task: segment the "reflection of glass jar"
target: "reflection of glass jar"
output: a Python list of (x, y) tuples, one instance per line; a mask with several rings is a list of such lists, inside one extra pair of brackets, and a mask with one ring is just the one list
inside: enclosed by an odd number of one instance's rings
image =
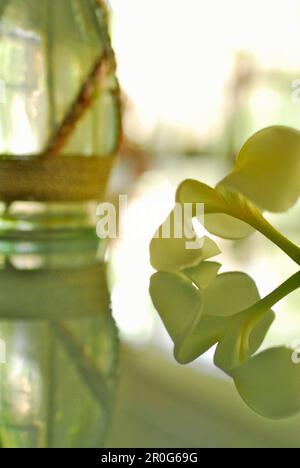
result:
[(118, 146), (120, 135), (120, 113), (118, 84), (115, 75), (115, 62), (107, 31), (106, 12), (100, 0), (27, 0), (0, 0), (0, 181), (0, 237), (17, 232), (23, 234), (37, 230), (56, 230), (92, 225), (94, 209), (91, 200), (101, 200)]
[(22, 260), (22, 255), (7, 257), (8, 263), (0, 268), (0, 341), (2, 345), (0, 359), (0, 446), (9, 447), (101, 447), (108, 424), (114, 398), (115, 378), (117, 358), (117, 332), (111, 316), (104, 264), (97, 261), (91, 239), (87, 238), (85, 243), (70, 242), (70, 249), (62, 258), (58, 253), (52, 257), (48, 248), (42, 258), (48, 257), (47, 267), (38, 268), (36, 263)]

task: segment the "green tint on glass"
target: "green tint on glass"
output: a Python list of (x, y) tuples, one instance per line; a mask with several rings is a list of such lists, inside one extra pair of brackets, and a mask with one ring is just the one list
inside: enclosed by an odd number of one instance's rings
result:
[(111, 313), (105, 266), (101, 261), (104, 249), (95, 233), (95, 209), (98, 200), (102, 200), (120, 139), (120, 111), (119, 88), (115, 73), (115, 61), (110, 42), (105, 8), (99, 0), (0, 0), (0, 79), (3, 90), (0, 106), (0, 177), (1, 181), (0, 246), (0, 339), (6, 343), (6, 363), (0, 367), (0, 445), (9, 448), (98, 448), (103, 446), (114, 400), (118, 347), (117, 331)]
[(110, 418), (114, 399), (118, 349), (118, 335), (111, 313), (105, 265), (97, 260), (96, 251), (97, 247), (87, 235), (85, 245), (83, 236), (79, 239), (68, 239), (69, 251), (56, 257), (55, 244), (48, 245), (46, 240), (35, 250), (35, 242), (31, 240), (31, 255), (28, 251), (23, 260), (21, 252), (17, 254), (18, 247), (11, 241), (10, 254), (0, 270), (0, 338), (6, 343), (6, 364), (0, 366), (0, 438), (5, 448), (72, 447), (97, 448), (102, 446)]
[(13, 448), (81, 448), (101, 447), (108, 425), (114, 394), (117, 345), (117, 333), (110, 315), (106, 313), (98, 316), (71, 320), (64, 322), (64, 333), (58, 334), (49, 320), (21, 320), (1, 319), (0, 332), (6, 343), (7, 363), (0, 368), (0, 410), (1, 414), (0, 435), (4, 447)]
[(96, 0), (14, 0), (0, 0), (0, 26), (1, 30), (0, 51), (0, 79), (4, 84), (4, 100), (0, 109), (0, 154), (11, 155), (39, 154), (43, 153), (64, 120), (69, 114), (84, 84), (100, 58), (106, 56), (107, 64), (106, 74), (98, 95), (62, 151), (66, 154), (95, 155), (105, 156), (115, 153), (119, 142), (120, 124), (118, 86), (115, 76), (115, 66), (106, 24), (106, 13)]

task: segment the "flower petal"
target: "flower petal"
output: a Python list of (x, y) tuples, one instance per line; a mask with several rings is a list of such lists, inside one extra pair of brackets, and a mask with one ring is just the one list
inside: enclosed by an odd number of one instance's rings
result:
[[(254, 231), (252, 227), (248, 224), (246, 218), (244, 221), (244, 213), (241, 199), (233, 196), (223, 188), (219, 191), (195, 180), (187, 179), (177, 188), (176, 201), (182, 204), (194, 204), (194, 208), (198, 204), (204, 204), (204, 226), (210, 233), (226, 239), (240, 239), (251, 235)], [(226, 197), (227, 195), (230, 199), (230, 205)], [(194, 216), (196, 216), (196, 210), (194, 209)]]
[(300, 411), (300, 366), (292, 363), (292, 350), (284, 347), (278, 347), (269, 349), (255, 356), (234, 371), (233, 376), (236, 387), (240, 395), (249, 407), (262, 416), (275, 419), (288, 417)]
[(201, 297), (197, 290), (189, 279), (180, 273), (164, 272), (159, 271), (152, 276), (150, 282), (150, 293), (153, 303), (159, 314), (165, 326), (175, 345), (181, 342), (189, 328), (195, 320), (201, 316), (201, 308), (202, 304)]
[(252, 136), (245, 144), (242, 148), (238, 156), (234, 170), (220, 182), (219, 186), (227, 187), (242, 194), (262, 209), (273, 212), (282, 212), (287, 210), (295, 204), (300, 195), (300, 132), (292, 128), (281, 126), (274, 126), (263, 129)]
[(235, 368), (239, 367), (243, 363), (247, 361), (260, 347), (270, 327), (274, 320), (275, 316), (274, 312), (271, 310), (263, 311), (257, 317), (253, 319), (253, 314), (246, 311), (235, 316), (229, 324), (225, 332), (219, 342), (215, 353), (214, 360), (215, 365), (230, 375), (231, 375)]
[(210, 284), (214, 282), (217, 276), (218, 272), (221, 267), (221, 263), (204, 261), (199, 264), (200, 265), (183, 270), (183, 273), (191, 279), (196, 286), (200, 289), (206, 289)]
[[(168, 271), (179, 271), (185, 268), (198, 265), (202, 261), (220, 254), (220, 250), (214, 241), (206, 237), (202, 239), (198, 238), (191, 225), (190, 230), (193, 235), (191, 239), (187, 237), (183, 228), (181, 237), (176, 237), (176, 233), (173, 228), (174, 224), (175, 210), (173, 210), (169, 216), (154, 236), (150, 244), (150, 259), (152, 267), (157, 270)], [(169, 228), (171, 225), (171, 229), (168, 237), (162, 237), (163, 230)], [(196, 248), (189, 248), (188, 243), (192, 242)]]

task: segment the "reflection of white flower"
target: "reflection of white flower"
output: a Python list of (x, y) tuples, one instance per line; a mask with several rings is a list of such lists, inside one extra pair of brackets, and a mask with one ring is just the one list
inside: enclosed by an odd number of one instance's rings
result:
[(41, 399), (42, 386), (41, 375), (38, 367), (36, 363), (23, 356), (17, 354), (12, 357), (10, 355), (7, 378), (7, 393), (5, 396), (7, 405), (10, 409), (11, 413), (16, 420), (21, 421), (25, 418), (37, 417), (40, 411), (42, 402)]
[(300, 79), (298, 78), (294, 80), (293, 81), (291, 85), (291, 86), (293, 90), (292, 95), (292, 99), (293, 103), (298, 104), (300, 101)]
[(295, 339), (297, 340), (294, 340), (291, 346), (292, 349), (294, 350), (291, 357), (293, 363), (295, 364), (299, 364), (300, 362), (300, 339)]
[(6, 363), (6, 344), (4, 340), (0, 339), (0, 364), (2, 364)]

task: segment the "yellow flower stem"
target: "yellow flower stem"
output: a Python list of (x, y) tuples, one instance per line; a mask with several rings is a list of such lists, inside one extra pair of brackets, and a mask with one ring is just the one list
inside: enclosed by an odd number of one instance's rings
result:
[(300, 270), (282, 284), (268, 295), (263, 298), (245, 310), (238, 314), (241, 315), (248, 314), (253, 319), (260, 319), (262, 315), (264, 315), (266, 311), (270, 310), (273, 306), (283, 299), (291, 293), (300, 288)]

